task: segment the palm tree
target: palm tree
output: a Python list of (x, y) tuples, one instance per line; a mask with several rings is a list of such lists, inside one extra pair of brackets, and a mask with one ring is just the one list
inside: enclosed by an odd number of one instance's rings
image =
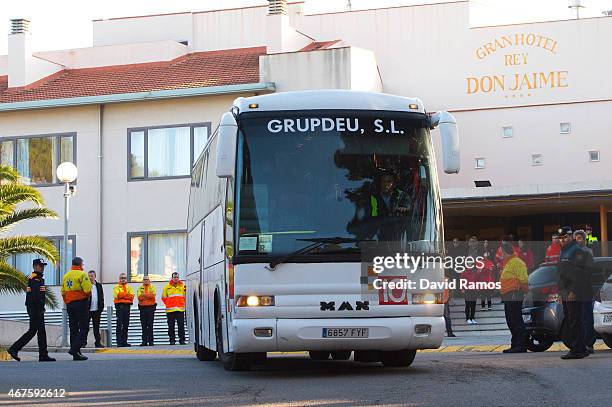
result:
[[(27, 277), (8, 262), (9, 258), (14, 255), (35, 253), (55, 264), (59, 261), (59, 254), (54, 244), (49, 240), (39, 236), (6, 236), (6, 232), (22, 221), (43, 218), (57, 218), (57, 214), (44, 206), (44, 201), (38, 190), (31, 186), (21, 183), (17, 171), (9, 166), (0, 165), (0, 294), (25, 292), (27, 285)], [(58, 308), (58, 300), (52, 291), (46, 291), (47, 305), (53, 308)], [(28, 207), (23, 206), (29, 203)]]

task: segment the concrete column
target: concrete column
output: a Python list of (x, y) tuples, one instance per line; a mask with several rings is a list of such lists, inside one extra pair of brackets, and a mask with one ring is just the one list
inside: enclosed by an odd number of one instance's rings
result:
[(601, 236), (601, 256), (608, 256), (608, 244), (607, 221), (607, 209), (605, 205), (601, 203), (600, 208), (600, 214)]

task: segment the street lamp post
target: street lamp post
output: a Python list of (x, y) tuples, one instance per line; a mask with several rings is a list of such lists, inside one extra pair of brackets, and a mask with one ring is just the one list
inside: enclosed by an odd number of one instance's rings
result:
[[(77, 177), (78, 173), (77, 167), (71, 162), (62, 162), (57, 168), (57, 179), (65, 185), (64, 194), (64, 235), (63, 242), (64, 242), (62, 258), (64, 272), (68, 272), (68, 266), (69, 262), (68, 255), (68, 231), (69, 209), (69, 198), (73, 195), (73, 191), (70, 186), (70, 183), (74, 181)], [(64, 306), (62, 318), (63, 333), (62, 334), (62, 346), (64, 347), (68, 346), (68, 328), (66, 311)]]

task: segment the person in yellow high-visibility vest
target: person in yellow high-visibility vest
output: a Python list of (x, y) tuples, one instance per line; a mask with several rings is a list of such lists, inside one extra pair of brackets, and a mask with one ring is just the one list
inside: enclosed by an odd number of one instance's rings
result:
[(170, 281), (163, 289), (162, 294), (162, 300), (166, 307), (166, 311), (168, 326), (168, 332), (171, 346), (176, 343), (175, 332), (175, 320), (178, 326), (179, 342), (183, 346), (185, 343), (185, 335), (184, 320), (185, 304), (186, 288), (185, 284), (181, 281), (177, 272), (174, 272)]
[(63, 276), (62, 283), (61, 294), (66, 305), (69, 319), (70, 335), (70, 349), (68, 353), (73, 356), (73, 360), (87, 360), (88, 358), (82, 355), (80, 351), (83, 343), (85, 343), (89, 319), (88, 299), (91, 295), (92, 285), (87, 275), (83, 270), (83, 260), (79, 257), (75, 257), (72, 262), (72, 268)]
[(132, 346), (127, 342), (130, 314), (130, 309), (133, 302), (134, 294), (134, 290), (127, 282), (127, 277), (125, 273), (121, 273), (119, 277), (119, 283), (113, 288), (114, 302), (117, 316), (116, 325), (117, 347), (127, 347)]

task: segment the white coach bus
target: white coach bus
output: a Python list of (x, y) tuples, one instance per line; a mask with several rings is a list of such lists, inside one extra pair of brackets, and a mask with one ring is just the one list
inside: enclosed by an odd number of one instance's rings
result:
[[(230, 112), (225, 113), (194, 167), (189, 201), (187, 257), (187, 312), (190, 332), (199, 360), (213, 360), (218, 356), (227, 370), (244, 370), (265, 361), (267, 351), (308, 351), (311, 358), (345, 360), (354, 352), (355, 361), (380, 362), (387, 366), (410, 366), (418, 349), (440, 347), (444, 332), (442, 289), (380, 289), (381, 282), (416, 276), (408, 271), (377, 275), (363, 260), (365, 246), (389, 241), (398, 242), (408, 253), (443, 254), (443, 231), (439, 188), (430, 130), (438, 125), (442, 141), (444, 172), (459, 172), (458, 136), (454, 118), (444, 111), (429, 115), (419, 99), (355, 91), (324, 90), (281, 93), (236, 99)], [(419, 278), (443, 281), (442, 266), (419, 270)]]

